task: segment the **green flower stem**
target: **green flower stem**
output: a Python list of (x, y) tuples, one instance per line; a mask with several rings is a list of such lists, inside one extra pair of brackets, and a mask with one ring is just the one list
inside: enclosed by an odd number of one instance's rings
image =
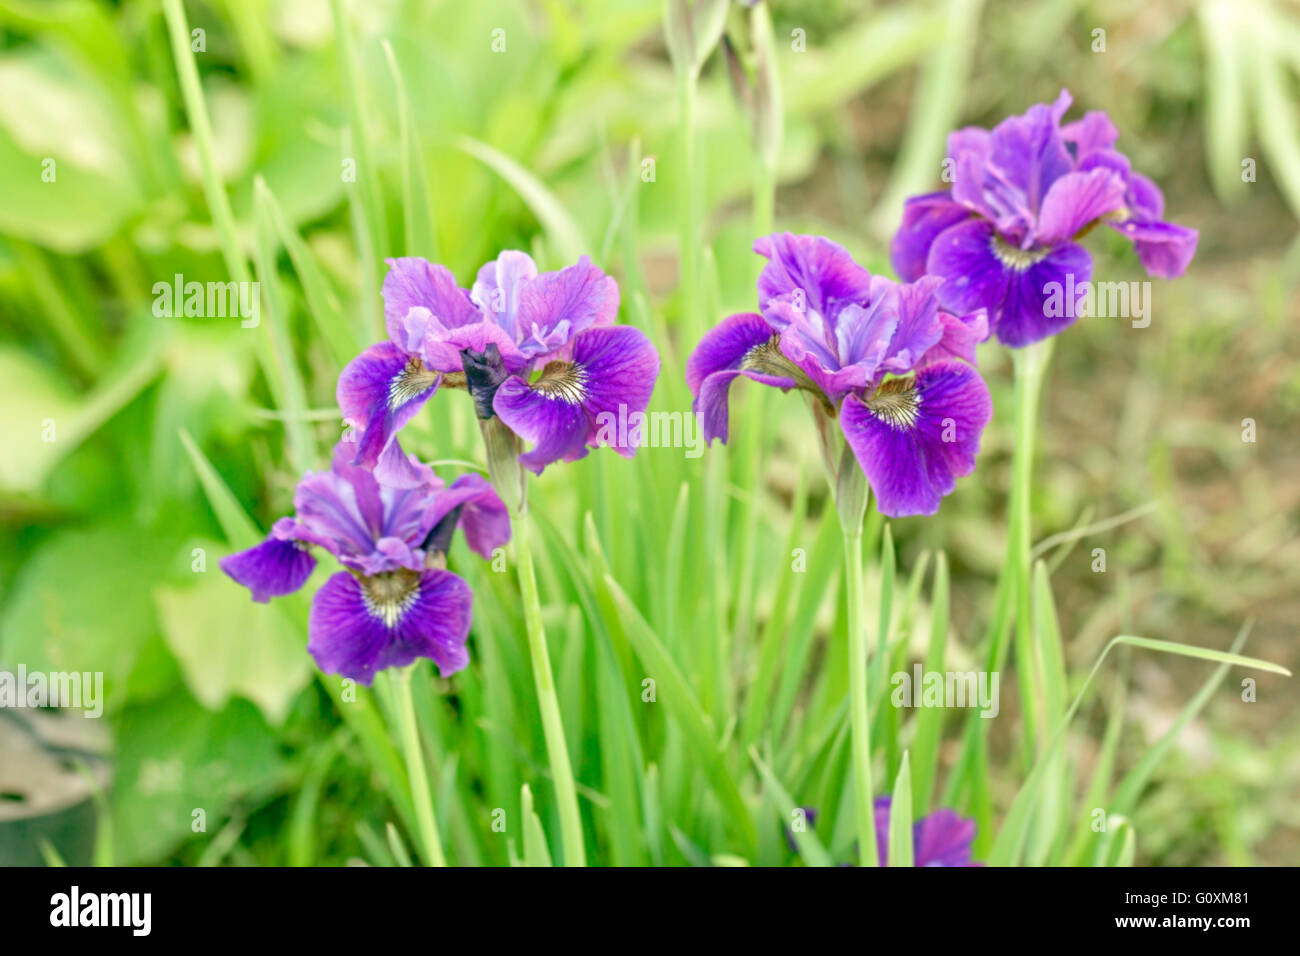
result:
[(859, 851), (859, 866), (876, 866), (878, 861), (874, 819), (868, 690), (867, 639), (863, 610), (862, 530), (860, 521), (855, 529), (848, 523), (842, 523), (844, 541), (850, 678), (852, 759), (854, 776), (854, 802)]
[(776, 47), (774, 30), (767, 3), (760, 2), (750, 8), (750, 30), (758, 61), (758, 75), (755, 82), (754, 94), (758, 102), (753, 119), (754, 131), (755, 181), (753, 191), (753, 214), (756, 236), (765, 236), (774, 232), (774, 217), (776, 182), (776, 168), (783, 136), (782, 93), (776, 65)]
[(1007, 564), (1014, 590), (1016, 666), (1021, 696), (1025, 742), (1028, 755), (1034, 753), (1034, 731), (1038, 724), (1038, 695), (1035, 689), (1032, 618), (1031, 518), (1032, 470), (1037, 413), (1043, 380), (1050, 357), (1053, 339), (1049, 339), (1013, 352), (1015, 389), (1016, 433), (1013, 461), (1012, 512)]
[(429, 865), (443, 867), (446, 863), (438, 833), (411, 691), (412, 667), (398, 669), (391, 682), (395, 700), (395, 706), (406, 761), (412, 796), (425, 862)]
[(865, 625), (863, 583), (863, 526), (869, 495), (866, 478), (852, 450), (838, 441), (830, 417), (815, 403), (813, 413), (843, 535), (847, 610), (852, 765), (854, 776), (854, 810), (861, 866), (877, 866), (878, 860), (874, 820), (867, 649), (868, 641)]
[(680, 144), (680, 166), (678, 183), (680, 280), (683, 327), (691, 332), (691, 341), (698, 340), (703, 330), (700, 299), (700, 230), (697, 203), (695, 174), (696, 160), (695, 117), (698, 72), (690, 69), (679, 70)]
[(518, 576), (524, 608), (525, 622), (534, 675), (534, 681), (560, 817), (565, 866), (585, 866), (585, 846), (575, 784), (566, 744), (559, 703), (549, 657), (530, 543), (530, 524), (526, 503), (521, 503), (514, 516), (513, 528)]

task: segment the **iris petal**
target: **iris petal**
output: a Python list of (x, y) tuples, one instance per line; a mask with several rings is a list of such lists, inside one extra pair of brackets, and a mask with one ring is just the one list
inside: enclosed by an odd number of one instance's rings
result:
[(687, 384), (694, 396), (693, 409), (699, 419), (704, 439), (710, 443), (716, 438), (725, 444), (728, 438), (729, 388), (738, 375), (781, 389), (794, 388), (798, 383), (795, 377), (799, 370), (789, 362), (774, 342), (774, 331), (760, 314), (742, 313), (728, 317), (704, 336), (688, 359), (685, 372)]
[(219, 567), (231, 578), (251, 591), (253, 600), (265, 604), (271, 597), (287, 595), (296, 591), (308, 580), (316, 564), (314, 557), (303, 548), (289, 540), (283, 540), (272, 535), (255, 547), (221, 558)]
[(992, 404), (987, 387), (975, 369), (957, 362), (939, 362), (917, 373), (913, 381), (901, 380), (912, 394), (903, 393), (900, 385), (881, 402), (876, 395), (863, 399), (851, 394), (842, 405), (840, 420), (846, 438), (875, 493), (880, 512), (891, 517), (936, 513), (942, 498), (954, 489), (956, 478), (972, 472), (983, 429), (991, 418)]
[(361, 440), (357, 443), (355, 462), (372, 469), (392, 443), (397, 433), (423, 406), (436, 390), (440, 377), (434, 374), (427, 378), (417, 376), (425, 372), (417, 359), (391, 341), (369, 347), (345, 367), (338, 381), (336, 396), (344, 421), (361, 431)]
[(645, 412), (660, 366), (657, 351), (641, 331), (625, 325), (589, 329), (574, 338), (571, 362), (556, 365), (534, 384), (514, 375), (498, 388), (492, 409), (511, 430), (536, 447), (519, 457), (522, 464), (539, 475), (546, 465), (558, 460), (572, 461), (585, 456), (588, 446), (607, 445), (628, 458), (635, 452), (630, 428), (615, 427), (616, 440), (606, 440), (610, 423), (628, 422)]
[(472, 595), (466, 582), (450, 572), (436, 569), (360, 580), (344, 571), (331, 576), (314, 598), (310, 615), (308, 650), (324, 673), (339, 674), (369, 686), (376, 672), (387, 668), (406, 666), (423, 657), (434, 660), (444, 678), (466, 667), (469, 657), (466, 646), (471, 620)]

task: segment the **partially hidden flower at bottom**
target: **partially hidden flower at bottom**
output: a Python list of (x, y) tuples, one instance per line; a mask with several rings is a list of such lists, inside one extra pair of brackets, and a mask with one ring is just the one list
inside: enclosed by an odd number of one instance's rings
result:
[[(913, 864), (917, 867), (958, 867), (983, 866), (981, 862), (972, 860), (972, 846), (976, 831), (976, 823), (947, 808), (937, 810), (913, 823)], [(886, 866), (888, 850), (891, 796), (885, 795), (876, 798), (874, 805), (876, 836), (879, 865)]]
[(477, 474), (463, 475), (448, 486), (428, 467), (409, 455), (405, 465), (421, 479), (415, 488), (397, 489), (381, 485), (370, 470), (352, 464), (356, 444), (344, 440), (336, 446), (330, 471), (306, 474), (295, 491), (295, 515), (278, 520), (263, 543), (220, 560), (224, 573), (249, 589), (255, 602), (292, 593), (305, 585), (316, 565), (312, 547), (329, 552), (345, 570), (333, 574), (315, 594), (310, 614), (308, 650), (323, 671), (370, 684), (378, 670), (409, 665), (419, 658), (432, 658), (445, 678), (467, 666), (472, 594), (466, 582), (441, 566), (455, 529), (462, 529), (471, 548), (485, 558), (510, 539), (509, 513), (488, 482)]
[[(913, 865), (919, 867), (929, 866), (950, 867), (982, 866), (984, 864), (971, 859), (976, 826), (973, 820), (965, 819), (950, 809), (939, 809), (913, 824)], [(883, 794), (874, 801), (875, 823), (879, 866), (886, 866), (888, 857), (889, 829), (891, 797)], [(819, 812), (813, 807), (800, 807), (807, 825), (812, 827)], [(785, 839), (792, 852), (798, 852), (792, 832), (786, 827)], [(851, 866), (845, 861), (840, 866)]]

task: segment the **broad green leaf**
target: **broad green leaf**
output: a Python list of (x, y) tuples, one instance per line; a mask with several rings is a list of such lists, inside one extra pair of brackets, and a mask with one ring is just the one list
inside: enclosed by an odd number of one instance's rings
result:
[(159, 586), (154, 591), (163, 636), (178, 661), (186, 683), (198, 701), (210, 710), (222, 710), (232, 696), (243, 696), (258, 705), (269, 724), (282, 724), (293, 698), (311, 681), (312, 665), (302, 641), (301, 628), (284, 629), (282, 616), (251, 600), (244, 589), (227, 578), (215, 564), (224, 547), (214, 542), (201, 542), (212, 561), (204, 573), (195, 574), (196, 583), (187, 587)]
[(183, 840), (194, 837), (196, 823), (202, 823), (208, 833), (216, 834), (228, 817), (229, 809), (235, 800), (262, 801), (276, 791), (284, 768), (278, 740), (251, 704), (235, 700), (221, 713), (212, 713), (196, 705), (183, 691), (167, 698), (126, 709), (118, 722), (115, 784), (113, 790), (114, 828), (119, 864), (128, 865), (159, 859)]
[(6, 383), (0, 398), (0, 417), (6, 421), (9, 438), (5, 454), (0, 457), (0, 487), (12, 490), (34, 491), (43, 485), (51, 469), (142, 391), (159, 372), (161, 342), (143, 346), (143, 351), (116, 363), (90, 393), (79, 397), (60, 381), (56, 373), (24, 352), (14, 348), (0, 348), (0, 380)]
[(119, 702), (124, 686), (148, 640), (155, 634), (156, 625), (149, 585), (168, 569), (170, 544), (132, 525), (117, 524), (55, 533), (45, 540), (23, 567), (11, 589), (0, 626), (0, 660), (9, 666), (25, 665), (29, 671), (103, 672), (103, 691), (109, 709)]

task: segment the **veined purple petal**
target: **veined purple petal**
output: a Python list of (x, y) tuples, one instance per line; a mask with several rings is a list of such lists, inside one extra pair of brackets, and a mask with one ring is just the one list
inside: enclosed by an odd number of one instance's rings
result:
[(1069, 92), (1063, 89), (1053, 104), (1035, 104), (1024, 115), (1003, 120), (992, 132), (989, 159), (1000, 171), (1005, 180), (1023, 194), (1031, 210), (1037, 211), (1051, 186), (1057, 179), (1071, 171), (1073, 163), (1060, 134), (1060, 122), (1072, 101)]
[(898, 312), (897, 327), (889, 343), (885, 359), (879, 366), (884, 371), (897, 374), (903, 374), (915, 368), (923, 356), (942, 339), (944, 325), (939, 316), (939, 302), (937, 291), (944, 280), (937, 276), (925, 276), (913, 282), (897, 286)]
[(1125, 181), (1111, 169), (1099, 168), (1086, 172), (1072, 172), (1061, 176), (1050, 187), (1041, 207), (1034, 236), (1040, 243), (1048, 245), (1068, 240), (1091, 222), (1123, 208), (1126, 189)]
[(611, 423), (630, 422), (634, 415), (644, 415), (661, 364), (656, 349), (641, 331), (631, 326), (605, 326), (581, 332), (572, 343), (572, 361), (543, 368), (541, 377), (531, 384), (518, 375), (506, 380), (497, 391), (493, 405), (496, 413), (513, 432), (536, 446), (519, 458), (522, 465), (538, 473), (553, 460), (575, 460), (585, 455), (587, 446), (607, 445), (628, 458), (636, 451), (630, 440), (631, 428), (615, 428), (616, 440), (605, 439)]
[[(1066, 242), (1053, 247), (1045, 257), (1027, 268), (1009, 270), (1006, 297), (996, 320), (995, 330), (1000, 342), (1010, 347), (1022, 347), (1056, 334), (1073, 323), (1077, 316), (1074, 306), (1066, 306), (1066, 299), (1091, 279), (1092, 257), (1082, 246)], [(1063, 308), (1053, 308), (1057, 301)]]
[(1133, 174), (1130, 163), (1127, 157), (1115, 150), (1105, 149), (1093, 151), (1079, 161), (1075, 171), (1079, 173), (1084, 173), (1100, 169), (1107, 169), (1113, 171), (1126, 185), (1130, 184)]
[(543, 361), (566, 347), (583, 331), (612, 324), (617, 314), (620, 298), (617, 283), (583, 256), (577, 264), (555, 272), (544, 273), (522, 284), (515, 335), (521, 352), (530, 359), (536, 358)]
[(1171, 223), (1151, 220), (1131, 219), (1110, 225), (1133, 242), (1141, 262), (1149, 274), (1163, 278), (1176, 278), (1184, 273), (1195, 253), (1199, 237), (1197, 230)]
[(770, 260), (761, 273), (758, 283), (760, 311), (766, 312), (767, 301), (799, 292), (804, 298), (805, 310), (815, 313), (832, 323), (842, 305), (870, 298), (872, 276), (840, 245), (824, 237), (784, 233), (760, 238), (754, 243), (754, 250)]
[(898, 284), (882, 277), (872, 277), (860, 299), (852, 302), (836, 300), (829, 306), (833, 311), (829, 317), (815, 310), (792, 292), (767, 301), (763, 315), (770, 325), (780, 329), (780, 351), (833, 406), (850, 390), (863, 387), (875, 377), (898, 329), (900, 304)]
[(587, 422), (585, 411), (578, 396), (571, 400), (549, 392), (538, 392), (521, 376), (512, 376), (501, 385), (493, 399), (493, 410), (513, 432), (534, 445), (533, 449), (520, 457), (520, 462), (538, 474), (551, 462), (579, 460), (587, 454), (586, 444)]
[(991, 418), (992, 406), (988, 389), (977, 372), (967, 365), (944, 361), (920, 370), (913, 379), (890, 380), (864, 399), (855, 394), (846, 398), (841, 410), (841, 427), (875, 495), (880, 512), (891, 517), (936, 513), (942, 498), (953, 490), (956, 478), (972, 472), (983, 429)]
[(310, 614), (308, 650), (324, 673), (341, 675), (369, 686), (378, 670), (407, 665), (422, 657), (434, 660), (444, 678), (464, 668), (468, 662), (467, 640), (471, 621), (471, 591), (462, 579), (444, 570), (426, 570), (421, 573), (407, 572), (360, 580), (344, 571), (331, 576), (315, 597)]
[(497, 259), (487, 263), (481, 267), (471, 291), (471, 297), (483, 315), (492, 317), (496, 324), (505, 330), (512, 342), (516, 339), (520, 295), (523, 284), (536, 277), (538, 272), (535, 262), (524, 252), (509, 250), (500, 252)]
[(346, 366), (338, 380), (336, 396), (344, 421), (363, 432), (355, 450), (357, 464), (373, 468), (388, 449), (398, 432), (423, 406), (436, 389), (441, 375), (423, 367), (421, 361), (391, 342), (383, 342), (368, 348)]
[(903, 281), (911, 282), (921, 278), (925, 273), (928, 253), (936, 237), (947, 228), (968, 218), (971, 214), (969, 209), (953, 200), (949, 190), (909, 198), (905, 203), (902, 222), (891, 243), (891, 262), (895, 271)]
[(443, 266), (433, 264), (420, 257), (401, 257), (386, 260), (390, 269), (383, 282), (381, 290), (385, 305), (385, 316), (388, 333), (393, 342), (405, 346), (406, 330), (403, 323), (411, 309), (418, 307), (428, 310), (444, 327), (451, 328), (480, 320), (481, 316), (465, 291), (458, 286), (452, 273)]
[(1071, 324), (1076, 317), (1072, 308), (1059, 310), (1061, 315), (1053, 315), (1048, 307), (1050, 283), (1078, 285), (1091, 279), (1091, 256), (1080, 246), (1067, 242), (1048, 249), (1020, 251), (1001, 243), (990, 224), (976, 219), (952, 227), (940, 235), (932, 248), (927, 270), (946, 279), (938, 294), (943, 308), (958, 315), (986, 308), (994, 332), (1003, 344), (1018, 348), (1054, 334)]
[(1054, 105), (1036, 104), (1023, 115), (1006, 118), (989, 133), (987, 141), (970, 131), (965, 131), (957, 144), (950, 142), (950, 152), (956, 167), (952, 198), (995, 224), (998, 231), (1014, 245), (1026, 247), (1031, 243), (1033, 230), (1041, 204), (1052, 183), (1073, 169), (1073, 161), (1060, 134), (1059, 123), (1070, 103), (1069, 93), (1063, 90)]
[(219, 563), (220, 568), (231, 578), (251, 591), (253, 601), (266, 604), (271, 597), (287, 595), (296, 591), (309, 579), (317, 561), (308, 551), (291, 540), (283, 540), (273, 534), (257, 546), (222, 558)]
[(337, 447), (333, 467), (330, 471), (308, 473), (298, 484), (294, 495), (295, 517), (277, 522), (276, 533), (321, 545), (340, 559), (368, 554), (381, 533), (383, 508), (377, 483), (369, 469), (352, 465), (346, 458), (349, 443), (340, 442)]
[(971, 219), (949, 228), (939, 235), (931, 248), (926, 271), (945, 280), (938, 293), (942, 308), (947, 311), (962, 314), (982, 308), (986, 309), (995, 328), (1009, 280), (1007, 267), (998, 259), (993, 250), (997, 237), (992, 225), (985, 220)]
[(735, 378), (742, 375), (760, 383), (784, 389), (794, 388), (797, 384), (794, 378), (761, 373), (759, 367), (773, 367), (776, 356), (771, 354), (774, 330), (762, 316), (754, 313), (734, 314), (722, 321), (705, 335), (687, 360), (685, 372), (686, 381), (694, 397), (693, 409), (699, 420), (705, 440), (710, 444), (716, 437), (725, 444), (728, 436), (729, 390)]

